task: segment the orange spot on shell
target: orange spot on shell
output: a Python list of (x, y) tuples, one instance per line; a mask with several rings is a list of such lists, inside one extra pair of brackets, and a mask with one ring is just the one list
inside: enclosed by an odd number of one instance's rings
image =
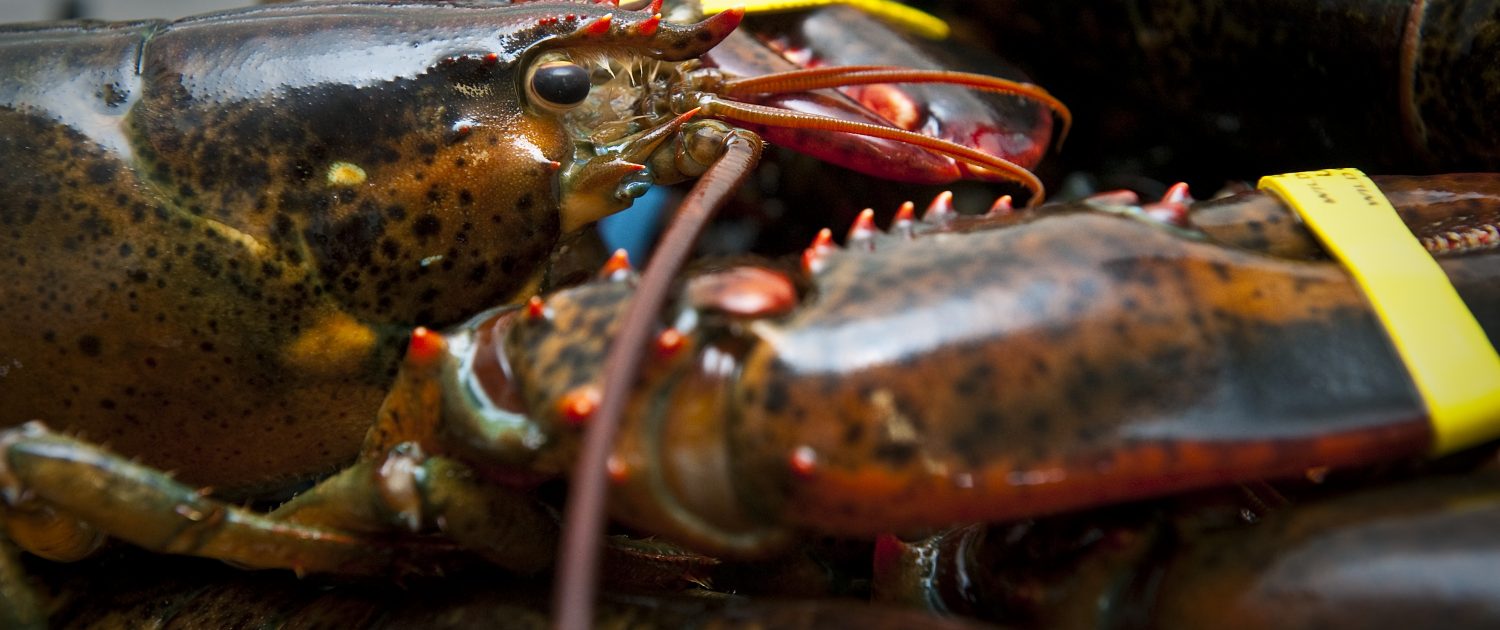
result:
[(622, 458), (612, 455), (607, 460), (606, 465), (608, 474), (611, 482), (617, 485), (625, 484), (629, 479), (631, 472), (628, 464)]
[(793, 474), (799, 478), (805, 479), (810, 478), (815, 474), (817, 467), (817, 456), (815, 451), (809, 446), (801, 446), (794, 449), (789, 459), (789, 466)]
[(600, 400), (600, 395), (598, 389), (590, 385), (586, 385), (575, 388), (562, 396), (558, 404), (558, 411), (563, 421), (573, 426), (580, 426), (589, 420), (597, 410)]
[(686, 338), (682, 333), (673, 328), (668, 328), (659, 335), (656, 341), (656, 346), (658, 355), (664, 358), (669, 358), (679, 353), (686, 346)]

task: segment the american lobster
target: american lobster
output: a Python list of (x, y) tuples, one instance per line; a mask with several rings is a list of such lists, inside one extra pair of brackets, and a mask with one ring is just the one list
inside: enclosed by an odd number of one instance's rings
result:
[[(978, 75), (875, 67), (808, 69), (747, 78), (696, 60), (733, 32), (742, 15), (732, 10), (687, 26), (661, 20), (658, 2), (634, 12), (609, 3), (446, 4), (349, 2), (264, 7), (182, 20), (14, 26), (0, 32), (5, 81), (0, 87), (0, 154), (22, 174), (0, 181), (5, 348), (0, 349), (0, 425), (42, 418), (230, 497), (272, 496), (347, 463), (356, 453), (413, 325), (450, 323), (543, 286), (549, 251), (583, 225), (626, 205), (649, 186), (703, 175), (688, 207), (708, 211), (734, 190), (760, 152), (757, 135), (711, 118), (764, 128), (812, 127), (829, 139), (851, 132), (876, 137), (870, 144), (839, 141), (842, 161), (873, 170), (872, 153), (907, 163), (882, 170), (932, 182), (962, 175), (1019, 180), (1040, 197), (1041, 183), (1025, 169), (981, 150), (907, 131), (818, 87), (898, 81), (937, 82), (1016, 94), (1066, 115), (1066, 109), (1037, 87)], [(7, 529), (26, 546), (60, 558), (85, 554), (96, 538), (86, 533), (59, 546), (34, 537), (66, 519), (51, 511), (6, 509)], [(290, 543), (281, 559), (242, 547), (247, 564), (312, 568), (293, 547), (339, 541), (313, 530), (256, 522), (259, 534)], [(799, 93), (843, 120), (784, 112), (766, 102), (797, 103)], [(551, 517), (531, 504), (516, 518), (547, 530)], [(25, 472), (8, 484), (8, 503), (27, 503)], [(154, 529), (133, 516), (100, 526), (109, 531)], [(219, 523), (216, 508), (200, 512), (178, 505), (189, 521)], [(681, 256), (658, 255), (659, 277), (668, 278)], [(13, 428), (4, 441), (27, 442), (36, 428)], [(517, 565), (547, 565), (544, 551)]]
[[(986, 217), (956, 217), (943, 197), (919, 221), (907, 205), (884, 234), (865, 215), (840, 250), (826, 236), (807, 250), (799, 280), (762, 268), (715, 269), (683, 280), (673, 308), (657, 321), (656, 342), (627, 406), (629, 422), (608, 458), (612, 515), (628, 526), (731, 557), (767, 553), (804, 531), (867, 536), (978, 521), (1005, 521), (1225, 484), (1424, 455), (1432, 440), (1421, 402), (1361, 294), (1274, 198), (1256, 192), (1190, 205), (1181, 193), (1144, 206), (1116, 194), (1073, 205), (1015, 211), (1002, 202)], [(605, 355), (637, 286), (618, 258), (592, 283), (486, 313), (442, 334), (418, 328), (360, 462), (263, 517), (222, 505), (143, 467), (33, 425), (4, 434), (7, 486), (141, 545), (317, 571), (384, 571), (394, 563), (415, 563), (443, 549), (357, 532), (440, 527), (450, 538), (525, 569), (527, 543), (513, 543), (530, 507), (494, 482), (564, 472), (580, 451), (578, 425), (597, 411)], [(1409, 226), (1438, 250), (1443, 267), (1491, 338), (1500, 333), (1499, 257), (1500, 179), (1490, 175), (1378, 180)], [(503, 524), (492, 518), (501, 509), (520, 516)]]

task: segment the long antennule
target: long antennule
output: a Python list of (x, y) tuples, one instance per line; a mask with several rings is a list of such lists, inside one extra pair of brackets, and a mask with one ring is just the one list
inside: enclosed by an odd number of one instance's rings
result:
[(752, 172), (764, 145), (755, 134), (739, 130), (727, 139), (725, 153), (709, 168), (690, 191), (643, 272), (603, 366), (604, 380), (600, 403), (585, 433), (581, 454), (574, 470), (572, 486), (565, 506), (563, 535), (553, 593), (554, 627), (563, 630), (585, 630), (592, 625), (607, 488), (607, 462), (631, 390), (635, 382), (659, 310), (665, 302), (675, 273), (683, 266), (706, 223)]
[(854, 121), (848, 121), (746, 103), (730, 102), (706, 97), (702, 103), (703, 113), (708, 116), (767, 126), (834, 131), (870, 136), (910, 143), (979, 167), (991, 170), (1017, 181), (1033, 193), (1028, 206), (1039, 205), (1045, 199), (1045, 188), (1041, 181), (1029, 170), (1005, 159), (948, 141), (896, 128)]
[(719, 92), (724, 96), (742, 96), (752, 94), (779, 94), (845, 86), (890, 83), (930, 83), (956, 85), (977, 90), (1018, 96), (1036, 101), (1051, 109), (1063, 121), (1057, 144), (1059, 148), (1068, 136), (1072, 123), (1071, 112), (1064, 104), (1040, 86), (981, 74), (950, 71), (913, 69), (887, 66), (866, 66), (837, 66), (795, 70), (726, 81)]

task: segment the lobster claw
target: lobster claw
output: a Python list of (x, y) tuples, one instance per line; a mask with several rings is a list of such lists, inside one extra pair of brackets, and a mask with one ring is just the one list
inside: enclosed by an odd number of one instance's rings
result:
[[(1049, 145), (1054, 122), (1047, 106), (1034, 100), (980, 93), (955, 85), (911, 85), (875, 84), (759, 97), (751, 102), (840, 120), (891, 127), (953, 142), (1030, 168), (1039, 162)], [(827, 7), (799, 20), (794, 31), (765, 34), (766, 46), (745, 33), (733, 33), (704, 57), (705, 64), (722, 69), (727, 75), (753, 77), (800, 69), (799, 61), (816, 61), (819, 67), (856, 66), (898, 66), (942, 71), (950, 65), (926, 46), (910, 40), (884, 22), (849, 7)], [(866, 136), (770, 127), (743, 122), (739, 122), (774, 143), (875, 177), (920, 184), (943, 184), (966, 178), (1005, 182), (1015, 178), (902, 142)], [(848, 33), (860, 33), (860, 42), (847, 42)], [(873, 34), (882, 46), (867, 45)], [(1014, 70), (1006, 73), (1024, 79)]]

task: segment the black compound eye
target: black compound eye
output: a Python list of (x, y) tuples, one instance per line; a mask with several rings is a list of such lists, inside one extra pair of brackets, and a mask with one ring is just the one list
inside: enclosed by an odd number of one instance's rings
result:
[(556, 61), (545, 63), (538, 67), (531, 76), (530, 85), (531, 92), (547, 105), (558, 106), (572, 106), (583, 102), (589, 94), (591, 86), (590, 72), (580, 66), (569, 62)]

